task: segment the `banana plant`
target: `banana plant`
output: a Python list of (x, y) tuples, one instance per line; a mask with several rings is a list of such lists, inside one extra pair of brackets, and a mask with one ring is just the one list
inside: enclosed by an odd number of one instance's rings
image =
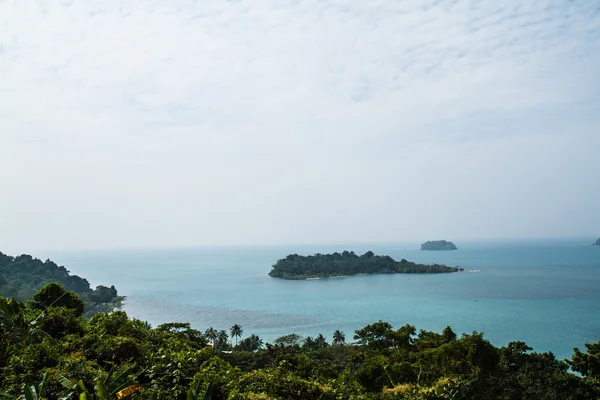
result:
[[(45, 400), (48, 382), (48, 374), (46, 371), (43, 376), (42, 381), (37, 386), (29, 382), (22, 385), (23, 394), (16, 399), (19, 400)], [(15, 397), (7, 393), (0, 393), (0, 400), (15, 400)]]
[(129, 369), (129, 367), (114, 377), (112, 369), (104, 379), (98, 378), (95, 381), (94, 393), (90, 393), (82, 380), (74, 382), (63, 376), (59, 376), (59, 383), (68, 390), (63, 394), (60, 400), (68, 400), (77, 395), (79, 400), (116, 400), (129, 399), (132, 395), (140, 390), (141, 386), (132, 382), (128, 379)]

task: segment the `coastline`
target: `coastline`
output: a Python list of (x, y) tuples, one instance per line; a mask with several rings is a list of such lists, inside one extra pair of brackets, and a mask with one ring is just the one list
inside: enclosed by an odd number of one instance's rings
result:
[(294, 279), (279, 278), (279, 279), (294, 280), (316, 280), (327, 279), (344, 278), (358, 276), (373, 275), (377, 275), (377, 273), (372, 274), (366, 273), (360, 273), (362, 274), (346, 275), (336, 275), (332, 276), (314, 277), (308, 277), (304, 278)]
[[(426, 279), (410, 276), (371, 276), (367, 278), (302, 284), (270, 279), (264, 274), (266, 265), (282, 253), (294, 250), (278, 247), (256, 248), (136, 251), (120, 252), (59, 253), (51, 255), (78, 275), (91, 278), (91, 284), (113, 283), (127, 298), (121, 309), (137, 318), (149, 321), (153, 326), (175, 320), (191, 322), (196, 328), (227, 327), (238, 322), (248, 331), (271, 339), (294, 332), (304, 335), (331, 334), (332, 327), (348, 333), (384, 315), (393, 324), (409, 323), (430, 330), (441, 330), (448, 324), (457, 332), (483, 331), (494, 344), (505, 345), (516, 336), (538, 351), (551, 351), (558, 356), (571, 356), (572, 348), (599, 339), (598, 299), (598, 247), (590, 245), (592, 239), (585, 237), (551, 241), (546, 240), (473, 242), (472, 247), (462, 245), (460, 252), (449, 251), (443, 252), (408, 250), (369, 244), (357, 248), (363, 252), (374, 248), (397, 259), (408, 258), (424, 264), (437, 262), (459, 265), (466, 270), (481, 269), (481, 273), (469, 273), (464, 276), (448, 276)], [(307, 252), (327, 252), (333, 249), (324, 247), (303, 249)], [(542, 317), (549, 313), (556, 316), (554, 322)], [(397, 307), (392, 305), (407, 303), (412, 307)], [(552, 328), (552, 337), (546, 334)], [(579, 326), (576, 332), (570, 327)], [(251, 306), (247, 298), (253, 298)]]
[(365, 273), (346, 275), (317, 276), (288, 277), (290, 278), (275, 276), (269, 276), (272, 278), (286, 280), (316, 280), (327, 279), (344, 278), (360, 276), (371, 275), (420, 275), (441, 274), (445, 274), (459, 272), (464, 272), (464, 268), (458, 267), (451, 267), (458, 269), (455, 271), (448, 271), (432, 273), (424, 272), (403, 272), (381, 273), (382, 272)]

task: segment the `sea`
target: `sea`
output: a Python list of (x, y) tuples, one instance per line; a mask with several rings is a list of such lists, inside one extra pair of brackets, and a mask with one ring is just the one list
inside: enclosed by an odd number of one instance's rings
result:
[[(115, 285), (120, 294), (127, 296), (123, 309), (132, 317), (147, 321), (154, 326), (167, 322), (190, 322), (193, 328), (204, 330), (209, 327), (228, 330), (234, 324), (242, 325), (244, 336), (255, 333), (268, 343), (289, 332), (311, 337), (321, 333), (330, 340), (334, 331), (338, 329), (344, 332), (348, 341), (352, 341), (354, 331), (378, 320), (388, 321), (396, 327), (409, 324), (421, 329), (440, 332), (448, 325), (457, 333), (482, 332), (495, 346), (503, 346), (512, 341), (524, 341), (537, 352), (551, 351), (559, 358), (570, 358), (574, 347), (584, 349), (584, 343), (600, 341), (600, 246), (591, 246), (592, 238), (568, 239), (472, 242), (455, 242), (459, 249), (452, 251), (420, 251), (418, 243), (263, 246), (243, 247), (213, 247), (87, 251), (55, 251), (38, 257), (49, 258), (95, 285)], [(360, 255), (370, 250), (376, 254), (423, 263), (435, 263), (464, 267), (464, 273), (369, 275), (325, 279), (293, 281), (270, 278), (268, 273), (275, 262), (289, 254), (324, 254), (351, 250)]]

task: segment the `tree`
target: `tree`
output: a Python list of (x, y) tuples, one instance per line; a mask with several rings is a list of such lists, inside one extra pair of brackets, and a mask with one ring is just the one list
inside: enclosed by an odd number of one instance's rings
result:
[(218, 331), (212, 327), (209, 327), (205, 332), (205, 336), (210, 340), (212, 345), (213, 345), (213, 348), (215, 348), (215, 342), (218, 336)]
[(19, 344), (23, 345), (27, 341), (30, 328), (25, 319), (25, 304), (14, 299), (15, 298), (7, 299), (0, 296), (0, 370), (6, 366), (10, 353), (11, 347)]
[(450, 342), (456, 339), (457, 336), (451, 328), (452, 327), (448, 326), (443, 330), (442, 335), (443, 337), (446, 342)]
[(407, 349), (414, 343), (412, 338), (416, 333), (416, 328), (408, 324), (404, 325), (406, 326), (401, 327), (395, 331), (390, 332), (388, 336), (391, 338), (394, 347), (399, 348), (403, 348)]
[(226, 331), (225, 330), (221, 330), (217, 333), (216, 344), (215, 349), (222, 349), (222, 348), (227, 346), (228, 339), (229, 337)]
[(40, 289), (34, 296), (34, 301), (37, 308), (43, 310), (50, 307), (64, 307), (68, 309), (76, 310), (78, 316), (83, 315), (84, 309), (84, 303), (74, 292), (65, 290), (61, 284), (55, 282), (51, 282)]
[(303, 341), (303, 343), (302, 347), (305, 349), (310, 350), (314, 350), (316, 347), (315, 341), (311, 336), (307, 336)]
[(332, 342), (335, 346), (335, 344), (340, 345), (345, 343), (345, 337), (344, 333), (339, 330), (336, 330), (333, 335), (333, 342)]
[(328, 345), (328, 344), (325, 337), (321, 334), (319, 334), (315, 339), (315, 343), (317, 347), (322, 348), (327, 347)]
[(288, 347), (297, 346), (299, 343), (301, 339), (300, 335), (293, 333), (294, 334), (290, 334), (282, 336), (274, 340), (274, 343), (280, 345)]
[(587, 352), (583, 353), (577, 348), (574, 349), (574, 354), (571, 359), (567, 361), (573, 370), (580, 373), (584, 376), (592, 378), (600, 378), (600, 341), (592, 344), (590, 343), (586, 343)]
[(368, 325), (361, 329), (355, 331), (354, 339), (359, 340), (359, 343), (374, 348), (381, 349), (391, 347), (393, 341), (391, 337), (392, 332), (392, 327), (391, 323), (380, 321)]
[(242, 326), (238, 324), (234, 324), (230, 329), (230, 333), (231, 337), (236, 339), (236, 347), (237, 345), (238, 338), (242, 336), (243, 332)]
[(256, 351), (263, 347), (264, 343), (262, 339), (258, 336), (254, 334), (253, 334), (248, 337), (240, 341), (239, 347), (243, 350), (246, 351)]

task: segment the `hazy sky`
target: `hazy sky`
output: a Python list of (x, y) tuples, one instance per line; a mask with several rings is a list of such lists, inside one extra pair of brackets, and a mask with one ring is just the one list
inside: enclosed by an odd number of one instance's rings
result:
[(130, 1), (43, 1), (3, 0), (0, 7), (0, 251), (14, 253), (45, 249), (66, 249), (241, 244), (317, 243), (566, 236), (600, 236), (600, 4), (596, 1), (378, 1), (374, 0)]

